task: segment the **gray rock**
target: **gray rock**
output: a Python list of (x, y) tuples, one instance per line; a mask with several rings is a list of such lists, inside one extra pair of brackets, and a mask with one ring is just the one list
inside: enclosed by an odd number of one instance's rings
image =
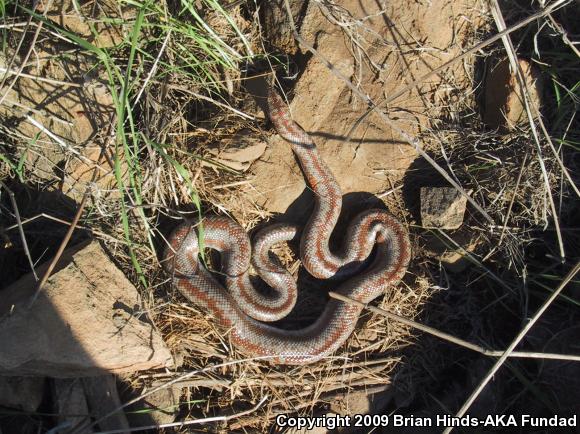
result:
[(111, 375), (89, 377), (70, 379), (54, 379), (54, 394), (55, 410), (58, 415), (58, 424), (62, 429), (62, 433), (72, 429), (80, 429), (80, 432), (87, 433), (96, 431), (90, 426), (96, 421), (95, 425), (99, 431), (113, 431), (121, 433), (128, 432), (129, 426), (126, 416), (122, 409), (108, 416), (112, 412), (120, 408), (121, 404), (117, 390), (115, 377)]
[(26, 412), (35, 412), (39, 406), (43, 398), (45, 383), (45, 378), (39, 377), (12, 377), (0, 376), (0, 406), (22, 410)]
[[(54, 410), (57, 415), (57, 426), (62, 427), (62, 433), (82, 424), (86, 424), (90, 423), (89, 410), (82, 382), (80, 378), (75, 379), (53, 379)], [(84, 428), (82, 432), (87, 433), (95, 432), (92, 429)]]
[(177, 409), (178, 411), (179, 396), (182, 388), (169, 386), (151, 394), (129, 407), (128, 416), (132, 427), (145, 426), (172, 423), (175, 419)]
[(460, 227), (463, 221), (466, 206), (467, 198), (453, 187), (422, 187), (420, 193), (422, 226), (425, 228), (456, 229)]
[[(98, 421), (97, 425), (101, 431), (113, 431), (120, 432), (124, 430), (129, 433), (129, 424), (126, 416), (123, 410), (118, 410), (121, 406), (121, 401), (118, 394), (115, 375), (106, 375), (95, 377), (86, 377), (82, 379), (85, 394), (91, 414)], [(114, 411), (116, 413), (107, 416)]]

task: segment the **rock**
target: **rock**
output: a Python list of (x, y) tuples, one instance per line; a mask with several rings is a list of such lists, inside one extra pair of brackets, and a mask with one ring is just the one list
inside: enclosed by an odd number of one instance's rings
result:
[(453, 241), (448, 240), (444, 238), (439, 234), (427, 234), (424, 238), (424, 251), (427, 256), (434, 258), (442, 263), (449, 272), (456, 273), (462, 272), (472, 263), (468, 258), (468, 254), (474, 253), (476, 249), (480, 244), (480, 237), (476, 234), (466, 228), (462, 228), (448, 235)]
[[(79, 377), (74, 379), (53, 379), (54, 410), (57, 415), (57, 425), (62, 428), (62, 433), (82, 424), (90, 421), (88, 406), (82, 382)], [(82, 433), (89, 433), (94, 432), (92, 429), (83, 429)]]
[(467, 198), (453, 187), (422, 187), (420, 191), (421, 213), (422, 226), (425, 228), (456, 229), (460, 227), (463, 221), (466, 206)]
[(0, 376), (0, 406), (16, 409), (31, 413), (37, 410), (43, 398), (44, 390), (46, 379), (42, 377), (12, 377)]
[(100, 431), (113, 431), (121, 433), (123, 429), (129, 431), (129, 424), (126, 416), (123, 410), (116, 411), (113, 415), (107, 416), (112, 412), (120, 408), (122, 404), (119, 397), (117, 389), (116, 380), (114, 375), (104, 375), (106, 376), (86, 377), (82, 379), (85, 394), (92, 417), (99, 420), (98, 425)]
[(209, 152), (216, 157), (212, 160), (238, 171), (244, 171), (248, 169), (252, 163), (263, 155), (266, 149), (267, 145), (266, 141), (252, 135), (251, 131), (245, 130), (236, 134), (229, 140), (220, 141), (220, 148), (210, 148)]
[[(28, 308), (31, 297), (38, 286), (31, 275), (25, 276), (0, 293), (0, 373), (8, 375), (35, 375), (68, 378), (80, 376), (101, 375), (108, 372), (129, 372), (173, 366), (172, 356), (157, 331), (144, 317), (141, 311), (139, 296), (135, 288), (105, 254), (98, 242), (86, 242), (66, 250), (54, 271), (33, 305)], [(44, 273), (48, 263), (36, 270), (40, 276)]]
[(147, 396), (129, 407), (130, 411), (128, 416), (133, 427), (172, 423), (175, 419), (181, 390), (178, 386), (173, 387), (169, 386)]
[[(504, 128), (510, 130), (514, 129), (518, 124), (524, 124), (528, 122), (522, 93), (515, 74), (510, 69), (509, 59), (505, 58), (488, 71), (485, 92), (485, 99), (484, 122), (492, 128)], [(532, 104), (537, 108), (541, 108), (542, 84), (541, 76), (537, 67), (522, 58), (519, 62)]]
[[(59, 426), (71, 428), (89, 424), (94, 420), (98, 420), (96, 425), (100, 431), (128, 432), (129, 426), (125, 413), (121, 410), (107, 417), (107, 415), (122, 406), (117, 391), (115, 378), (112, 374), (103, 376), (68, 379), (54, 379), (54, 394)], [(83, 427), (81, 432), (95, 432), (92, 428)]]

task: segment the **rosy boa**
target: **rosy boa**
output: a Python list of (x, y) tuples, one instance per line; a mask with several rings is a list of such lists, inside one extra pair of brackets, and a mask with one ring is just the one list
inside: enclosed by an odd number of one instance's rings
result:
[[(203, 219), (204, 246), (220, 252), (224, 282), (220, 284), (198, 260), (200, 251), (195, 225), (188, 223), (181, 224), (171, 235), (164, 257), (165, 268), (173, 274), (173, 285), (188, 299), (212, 313), (219, 325), (228, 331), (232, 344), (248, 356), (263, 356), (276, 363), (285, 364), (310, 363), (329, 355), (342, 345), (354, 330), (362, 308), (353, 304), (331, 299), (318, 319), (312, 324), (300, 330), (285, 330), (263, 323), (283, 318), (295, 305), (297, 294), (296, 282), (286, 270), (269, 259), (269, 249), (277, 242), (294, 238), (299, 230), (296, 226), (278, 224), (269, 226), (257, 233), (252, 244), (243, 228), (230, 218), (212, 216)], [(300, 238), (300, 258), (307, 271), (316, 278), (349, 278), (338, 286), (336, 292), (364, 303), (370, 302), (399, 281), (405, 273), (411, 256), (410, 242), (405, 227), (386, 211), (378, 209), (368, 210), (358, 215), (348, 227), (342, 250), (335, 253), (329, 249), (329, 239), (341, 212), (342, 193), (331, 171), (322, 159), (309, 135), (292, 120), (287, 106), (277, 92), (271, 89), (268, 94), (268, 114), (278, 133), (290, 143), (309, 185), (316, 197), (314, 210)], [(249, 279), (250, 261), (256, 271), (273, 289), (274, 295), (265, 295), (254, 288)], [(365, 262), (374, 247), (376, 251), (371, 263)]]

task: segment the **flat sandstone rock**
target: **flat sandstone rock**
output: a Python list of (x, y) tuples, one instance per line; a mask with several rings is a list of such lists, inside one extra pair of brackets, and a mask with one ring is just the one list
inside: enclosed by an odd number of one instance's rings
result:
[[(30, 274), (0, 292), (0, 375), (13, 375), (50, 376), (60, 378), (97, 375), (108, 372), (117, 373), (128, 372), (173, 366), (173, 360), (170, 352), (154, 327), (139, 313), (141, 309), (137, 290), (110, 260), (97, 242), (93, 241), (71, 248), (66, 251), (32, 307), (27, 307), (37, 285)], [(46, 264), (38, 269), (38, 274), (42, 275)]]

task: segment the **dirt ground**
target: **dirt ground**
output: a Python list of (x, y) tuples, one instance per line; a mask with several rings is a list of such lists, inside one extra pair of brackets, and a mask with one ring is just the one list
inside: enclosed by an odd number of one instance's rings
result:
[[(300, 30), (302, 37), (315, 46), (321, 58), (314, 57), (307, 64), (294, 88), (291, 108), (294, 119), (314, 137), (324, 159), (330, 166), (345, 194), (355, 192), (383, 193), (397, 185), (417, 156), (414, 150), (375, 115), (368, 116), (352, 131), (353, 127), (367, 111), (367, 107), (353, 96), (342, 79), (325, 65), (323, 59), (329, 60), (344, 77), (352, 77), (373, 101), (380, 101), (390, 97), (405, 84), (425, 74), (460, 53), (462, 34), (475, 31), (474, 23), (479, 18), (475, 2), (434, 2), (409, 6), (404, 2), (389, 2), (383, 6), (380, 2), (362, 6), (360, 2), (352, 1), (339, 5), (353, 16), (369, 16), (364, 32), (359, 30), (360, 46), (356, 46), (339, 27), (325, 17), (321, 9), (313, 6), (308, 9)], [(291, 152), (281, 139), (273, 137), (266, 155), (253, 166), (254, 177), (244, 194), (270, 212), (284, 213), (304, 190), (304, 180)], [(441, 78), (436, 76), (429, 79), (420, 90), (414, 89), (389, 102), (387, 110), (400, 127), (415, 135), (429, 125), (429, 119), (437, 116), (442, 102), (458, 97), (457, 90), (441, 86)], [(452, 76), (456, 85), (469, 85), (461, 64), (446, 73)], [(428, 59), (421, 55), (421, 45), (430, 46)], [(348, 19), (335, 11), (338, 19)]]

